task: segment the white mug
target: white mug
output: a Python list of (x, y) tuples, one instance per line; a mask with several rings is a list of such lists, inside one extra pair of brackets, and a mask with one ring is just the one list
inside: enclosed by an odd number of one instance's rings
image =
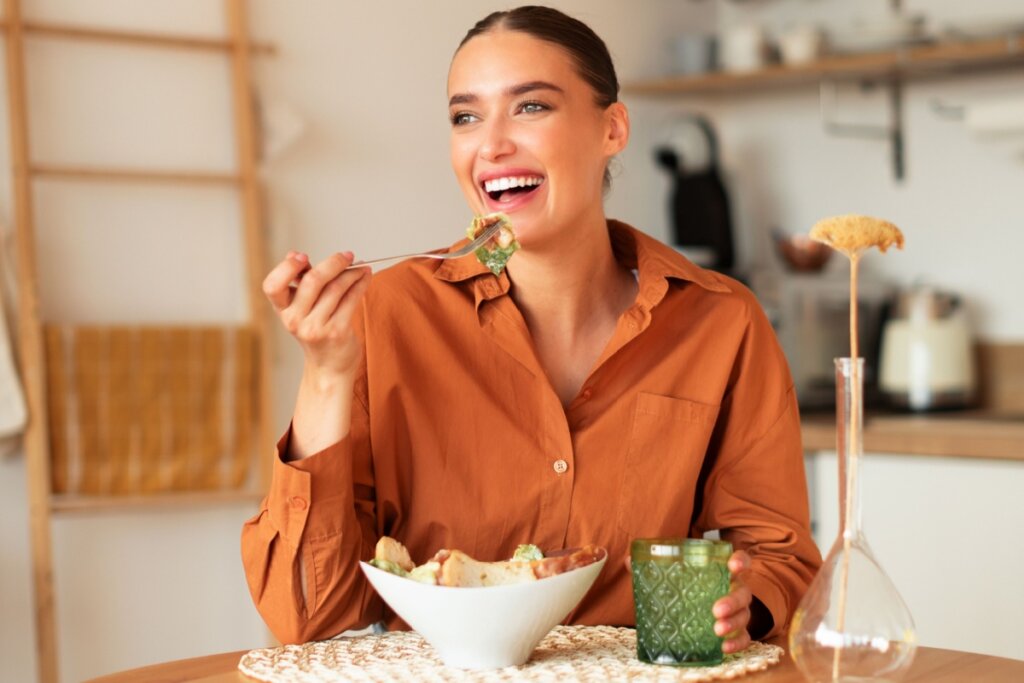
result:
[(724, 70), (738, 72), (755, 70), (763, 66), (765, 59), (767, 45), (764, 30), (757, 24), (741, 24), (726, 29), (722, 35), (721, 46), (721, 63)]
[(813, 61), (821, 55), (823, 49), (824, 37), (823, 32), (816, 26), (803, 24), (793, 27), (781, 34), (779, 38), (779, 48), (782, 62), (789, 65), (805, 64)]

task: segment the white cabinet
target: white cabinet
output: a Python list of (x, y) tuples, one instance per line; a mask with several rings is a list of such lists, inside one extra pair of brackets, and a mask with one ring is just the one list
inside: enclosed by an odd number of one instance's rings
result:
[[(1024, 660), (1024, 639), (1020, 623), (1024, 601), (1024, 462), (894, 455), (866, 454), (861, 468), (863, 528), (875, 556), (897, 586), (915, 620), (921, 645), (951, 648)], [(808, 455), (808, 478), (816, 540), (825, 555), (838, 534), (838, 478), (835, 452), (819, 452)]]

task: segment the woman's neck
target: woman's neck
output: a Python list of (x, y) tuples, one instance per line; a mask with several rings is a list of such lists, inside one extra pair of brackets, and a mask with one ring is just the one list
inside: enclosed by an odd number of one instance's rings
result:
[(547, 334), (556, 334), (569, 343), (601, 321), (618, 318), (635, 298), (636, 284), (632, 274), (617, 262), (603, 215), (598, 223), (589, 228), (577, 227), (570, 237), (572, 244), (551, 244), (539, 249), (523, 249), (509, 263), (509, 276), (513, 285), (511, 294), (535, 335), (542, 328)]

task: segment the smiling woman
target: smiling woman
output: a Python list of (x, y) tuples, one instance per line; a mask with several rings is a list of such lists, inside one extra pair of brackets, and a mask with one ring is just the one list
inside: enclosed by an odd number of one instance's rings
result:
[(630, 121), (625, 107), (617, 99), (618, 83), (605, 43), (585, 26), (547, 8), (526, 8), (490, 15), (475, 26), (464, 39), (451, 64), (449, 76), (449, 113), (452, 124), (451, 155), (454, 169), (468, 203), (478, 211), (515, 212), (520, 239), (537, 248), (544, 238), (547, 249), (564, 249), (579, 234), (568, 221), (581, 221), (603, 226), (602, 190), (609, 184), (608, 161), (627, 145)]
[(641, 536), (699, 536), (714, 529), (733, 544), (733, 590), (713, 608), (725, 652), (740, 650), (754, 637), (781, 633), (821, 560), (810, 536), (798, 414), (789, 372), (770, 326), (752, 294), (738, 282), (696, 266), (639, 230), (606, 217), (603, 200), (609, 161), (627, 146), (631, 126), (607, 47), (585, 24), (551, 8), (524, 7), (487, 16), (470, 30), (452, 58), (448, 78), (451, 163), (471, 211), (508, 215), (521, 248), (498, 275), (472, 257), (436, 262), (408, 261), (375, 275), (347, 268), (354, 255), (342, 252), (316, 265), (294, 251), (267, 276), (263, 287), (283, 324), (302, 346), (305, 364), (291, 427), (278, 446), (271, 492), (242, 532), (243, 556), (253, 600), (275, 634), (286, 643), (321, 638), (383, 619), (393, 629), (405, 625), (376, 598), (357, 568), (384, 535), (399, 540), (415, 557), (454, 547), (484, 561), (510, 557), (519, 543), (532, 542), (545, 551), (592, 544), (608, 549), (610, 558), (593, 589), (569, 616), (570, 623), (634, 625), (632, 594), (627, 562), (630, 539)]
[[(560, 13), (549, 11), (545, 8), (521, 8), (507, 12), (494, 12), (479, 22), (469, 31), (460, 44), (460, 49), (471, 39), (492, 29), (499, 24), (506, 30), (523, 32), (535, 38), (561, 47), (567, 51), (579, 76), (590, 86), (597, 107), (605, 109), (618, 101), (619, 85), (613, 62), (605, 43), (585, 24), (573, 20)], [(609, 189), (611, 181), (607, 167), (603, 175), (605, 189)], [(524, 84), (525, 87), (538, 86), (558, 87), (544, 82)]]

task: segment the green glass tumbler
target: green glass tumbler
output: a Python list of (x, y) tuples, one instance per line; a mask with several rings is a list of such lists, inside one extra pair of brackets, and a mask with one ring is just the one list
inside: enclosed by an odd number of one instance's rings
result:
[(724, 541), (697, 539), (635, 539), (631, 546), (631, 564), (636, 620), (637, 654), (640, 661), (648, 663), (687, 666), (711, 666), (723, 662), (722, 638), (715, 634), (712, 606), (720, 598), (728, 594), (730, 587), (730, 575), (727, 564), (732, 552), (731, 543)]

